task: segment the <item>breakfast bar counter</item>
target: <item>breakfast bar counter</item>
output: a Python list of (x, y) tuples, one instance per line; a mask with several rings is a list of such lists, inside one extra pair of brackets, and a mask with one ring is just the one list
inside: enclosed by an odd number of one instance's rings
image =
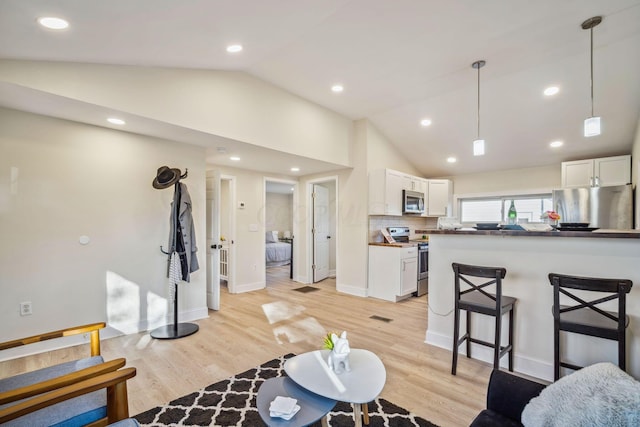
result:
[(468, 235), (484, 235), (510, 237), (508, 236), (525, 237), (563, 237), (586, 238), (605, 238), (628, 239), (640, 239), (640, 230), (612, 230), (598, 229), (594, 231), (532, 231), (510, 230), (478, 230), (472, 229), (442, 230), (420, 230), (431, 235), (435, 234)]
[[(515, 311), (514, 370), (546, 380), (553, 380), (553, 289), (548, 280), (549, 273), (631, 280), (635, 284), (627, 296), (626, 309), (631, 322), (627, 330), (627, 372), (640, 379), (640, 233), (633, 231), (558, 232), (429, 230), (429, 296), (427, 343), (452, 350), (454, 293), (452, 262), (506, 268), (507, 272), (503, 285), (503, 293), (518, 299)], [(564, 359), (579, 365), (585, 365), (601, 361), (610, 361), (617, 364), (617, 342), (574, 334), (562, 334)], [(475, 315), (473, 323), (473, 334), (479, 339), (493, 341), (493, 320), (487, 316)], [(492, 363), (492, 349), (473, 346), (473, 357)], [(615, 304), (604, 308), (618, 310)], [(464, 353), (464, 345), (459, 348)]]

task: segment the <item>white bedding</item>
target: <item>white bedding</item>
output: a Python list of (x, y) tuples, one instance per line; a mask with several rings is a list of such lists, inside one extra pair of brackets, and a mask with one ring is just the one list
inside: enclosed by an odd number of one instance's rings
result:
[(266, 243), (266, 265), (268, 266), (285, 265), (291, 262), (291, 244), (283, 242), (277, 242), (275, 243)]

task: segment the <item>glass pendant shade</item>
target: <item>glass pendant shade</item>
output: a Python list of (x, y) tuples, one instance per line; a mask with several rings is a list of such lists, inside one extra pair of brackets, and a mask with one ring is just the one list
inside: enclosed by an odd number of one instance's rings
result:
[(485, 154), (485, 140), (481, 139), (476, 139), (478, 140), (473, 141), (473, 152), (474, 156), (480, 156)]
[(584, 137), (588, 137), (600, 135), (601, 131), (601, 117), (591, 117), (584, 120)]

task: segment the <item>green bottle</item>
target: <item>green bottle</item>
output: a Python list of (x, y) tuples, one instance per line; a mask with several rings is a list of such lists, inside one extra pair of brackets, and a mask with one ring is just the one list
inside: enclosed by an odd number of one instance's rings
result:
[(511, 200), (511, 204), (509, 209), (508, 212), (508, 224), (516, 224), (517, 222), (517, 212), (514, 204), (514, 200)]

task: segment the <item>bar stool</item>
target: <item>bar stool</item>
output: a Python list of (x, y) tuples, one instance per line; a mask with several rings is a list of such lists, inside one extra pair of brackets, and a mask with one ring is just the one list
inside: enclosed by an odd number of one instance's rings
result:
[[(467, 357), (471, 358), (471, 343), (483, 345), (494, 349), (494, 369), (499, 369), (499, 361), (508, 352), (508, 370), (513, 372), (513, 339), (514, 309), (516, 298), (502, 295), (502, 281), (506, 274), (506, 268), (476, 266), (452, 263), (455, 279), (454, 336), (453, 343), (452, 375), (456, 375), (458, 352), (459, 345), (466, 341), (466, 349)], [(493, 343), (484, 341), (471, 337), (471, 311), (495, 317), (495, 335)], [(501, 317), (508, 312), (509, 315), (508, 346), (501, 346)], [(460, 310), (466, 310), (466, 333), (459, 338)], [(495, 294), (488, 293), (484, 288), (495, 284)], [(475, 283), (471, 278), (491, 279), (481, 283)], [(461, 291), (461, 282), (465, 283), (470, 287)]]
[[(554, 289), (554, 303), (553, 307), (554, 325), (554, 381), (560, 378), (560, 367), (577, 370), (583, 367), (561, 361), (560, 351), (560, 331), (570, 332), (613, 340), (618, 342), (618, 365), (622, 370), (626, 370), (626, 337), (625, 330), (629, 323), (629, 318), (626, 314), (626, 294), (630, 292), (633, 284), (630, 280), (581, 277), (550, 273), (549, 280)], [(587, 293), (581, 293), (579, 297), (566, 289), (604, 293), (609, 295), (589, 301), (585, 300)], [(596, 305), (616, 299), (618, 300), (618, 312), (613, 312), (603, 310)], [(560, 293), (578, 303), (573, 305), (560, 305)]]

